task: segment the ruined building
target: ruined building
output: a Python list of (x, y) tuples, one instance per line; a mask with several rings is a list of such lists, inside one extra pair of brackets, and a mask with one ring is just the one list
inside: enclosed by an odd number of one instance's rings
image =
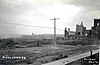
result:
[(94, 19), (94, 26), (92, 28), (92, 38), (95, 38), (100, 39), (100, 19)]
[(69, 27), (67, 31), (67, 28), (65, 28), (64, 35), (65, 38), (68, 39), (74, 39), (75, 38), (75, 34), (76, 32), (75, 31), (71, 31)]
[(100, 19), (94, 19), (94, 26), (90, 28), (92, 29), (87, 30), (86, 27), (85, 28), (82, 21), (80, 25), (76, 25), (76, 32), (72, 31), (71, 32), (69, 27), (67, 31), (67, 29), (66, 27), (64, 33), (66, 38), (85, 38), (83, 37), (94, 39), (99, 39), (100, 41)]
[(86, 29), (87, 28), (83, 26), (83, 22), (82, 21), (80, 25), (76, 25), (76, 35), (78, 36), (82, 36), (86, 33), (84, 33)]

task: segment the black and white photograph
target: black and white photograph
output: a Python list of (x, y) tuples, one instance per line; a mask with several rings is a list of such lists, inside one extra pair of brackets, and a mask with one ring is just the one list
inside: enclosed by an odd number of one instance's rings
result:
[(0, 65), (99, 65), (99, 58), (100, 38), (100, 0), (0, 0)]

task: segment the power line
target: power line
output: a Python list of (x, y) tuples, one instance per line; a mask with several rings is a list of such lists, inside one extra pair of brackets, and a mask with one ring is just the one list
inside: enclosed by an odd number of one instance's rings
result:
[[(50, 29), (54, 29), (52, 27), (48, 27), (38, 26), (28, 25), (15, 23), (10, 23), (4, 22), (0, 22), (0, 23), (5, 24), (17, 25), (23, 26), (32, 27), (43, 28)], [(58, 29), (56, 30), (64, 31), (64, 30), (56, 28)]]

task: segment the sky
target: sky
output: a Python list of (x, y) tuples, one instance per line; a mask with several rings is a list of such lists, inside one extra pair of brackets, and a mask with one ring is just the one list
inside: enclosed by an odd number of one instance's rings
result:
[[(100, 18), (100, 0), (0, 0), (0, 35), (5, 35), (10, 34), (8, 35), (15, 34), (32, 34), (30, 33), (37, 34), (53, 34), (54, 21), (49, 19), (58, 18), (60, 19), (58, 20), (56, 20), (57, 34), (64, 34), (64, 31), (63, 31), (65, 27), (69, 28), (73, 31), (77, 30), (76, 29), (76, 24), (80, 24), (82, 21), (85, 27), (86, 25), (87, 29), (91, 29), (91, 25), (92, 27), (93, 25), (94, 18)], [(20, 25), (14, 25), (16, 24), (22, 24)], [(42, 28), (45, 27), (47, 28)]]

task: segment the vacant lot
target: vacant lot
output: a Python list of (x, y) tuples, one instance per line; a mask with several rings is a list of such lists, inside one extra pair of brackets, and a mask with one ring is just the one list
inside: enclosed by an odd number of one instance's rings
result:
[(0, 61), (5, 60), (1, 58), (3, 57), (1, 56), (10, 56), (14, 57), (12, 56), (21, 57), (26, 57), (26, 59), (22, 60), (24, 59), (19, 59), (15, 60), (7, 59), (4, 61), (3, 62), (7, 64), (10, 63), (10, 65), (13, 64), (11, 65), (16, 65), (14, 64), (19, 65), (31, 65), (29, 64), (36, 65), (40, 65), (44, 63), (48, 63), (49, 62), (58, 60), (64, 58), (69, 57), (73, 55), (82, 53), (90, 51), (90, 49), (95, 50), (93, 49), (98, 49), (99, 47), (95, 45), (80, 45), (76, 46), (66, 45), (59, 45), (55, 46), (49, 45), (44, 45), (46, 46), (36, 47), (22, 48), (9, 49), (1, 50), (0, 51), (0, 57), (2, 60), (0, 60)]

